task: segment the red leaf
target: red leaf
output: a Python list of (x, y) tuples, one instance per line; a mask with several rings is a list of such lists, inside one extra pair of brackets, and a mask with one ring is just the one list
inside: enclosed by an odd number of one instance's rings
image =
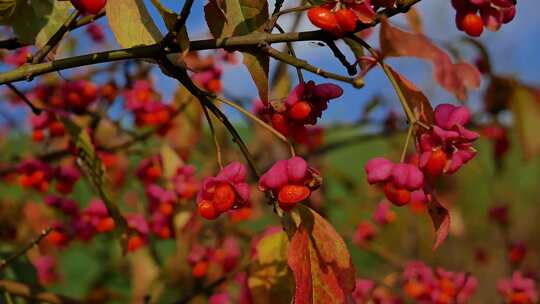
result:
[(311, 263), (309, 237), (308, 233), (304, 227), (300, 226), (291, 239), (288, 256), (288, 262), (289, 266), (293, 272), (295, 280), (295, 303), (313, 303), (312, 294), (312, 290)]
[(481, 76), (476, 67), (468, 63), (462, 62), (453, 63), (449, 55), (443, 50), (435, 45), (424, 34), (406, 32), (390, 25), (387, 20), (382, 20), (381, 24), (380, 39), (381, 49), (384, 56), (399, 57), (403, 56), (408, 57), (414, 57), (424, 59), (431, 61), (434, 67), (434, 78), (444, 89), (452, 93), (458, 98), (462, 100), (466, 99), (467, 95), (467, 90), (480, 87)]
[(438, 201), (434, 195), (429, 195), (428, 206), (428, 212), (432, 220), (434, 228), (436, 232), (436, 240), (432, 250), (436, 250), (444, 241), (447, 237), (449, 232), (450, 224), (450, 215), (449, 210), (445, 207)]
[(291, 240), (288, 253), (288, 264), (293, 272), (296, 284), (294, 302), (295, 304), (314, 303), (329, 304), (336, 303), (349, 303), (355, 286), (355, 271), (345, 243), (341, 237), (328, 222), (314, 211), (300, 204), (292, 215), (298, 227), (289, 233)]

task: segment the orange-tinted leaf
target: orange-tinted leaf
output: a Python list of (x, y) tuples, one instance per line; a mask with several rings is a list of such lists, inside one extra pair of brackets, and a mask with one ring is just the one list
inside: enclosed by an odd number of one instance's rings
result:
[(432, 250), (436, 250), (444, 241), (447, 237), (449, 232), (450, 226), (450, 215), (449, 210), (445, 207), (438, 201), (434, 195), (430, 195), (430, 199), (428, 201), (428, 212), (431, 218), (436, 234), (436, 240)]
[(345, 243), (341, 237), (329, 223), (312, 209), (300, 204), (291, 214), (297, 228), (289, 230), (290, 243), (288, 253), (288, 263), (294, 275), (296, 285), (294, 300), (296, 304), (313, 303), (329, 304), (334, 303), (348, 303), (355, 286), (355, 271)]
[(410, 81), (402, 75), (397, 72), (387, 65), (386, 67), (390, 70), (393, 75), (405, 98), (407, 103), (413, 112), (416, 118), (421, 122), (429, 126), (433, 124), (433, 109), (430, 103), (425, 95)]
[(514, 117), (514, 122), (518, 135), (519, 141), (522, 147), (524, 158), (527, 160), (532, 158), (540, 154), (540, 136), (538, 136), (538, 131), (540, 128), (540, 95), (538, 89), (531, 88), (520, 84), (516, 84), (512, 95), (511, 106)]
[(475, 66), (464, 62), (453, 63), (449, 55), (443, 50), (431, 42), (427, 37), (422, 34), (406, 32), (392, 26), (385, 20), (381, 21), (380, 42), (383, 56), (400, 57), (400, 56), (413, 57), (430, 60), (434, 67), (434, 77), (441, 87), (452, 93), (458, 98), (462, 100), (466, 99), (467, 95), (467, 90), (478, 88), (480, 85), (481, 77), (480, 73)]

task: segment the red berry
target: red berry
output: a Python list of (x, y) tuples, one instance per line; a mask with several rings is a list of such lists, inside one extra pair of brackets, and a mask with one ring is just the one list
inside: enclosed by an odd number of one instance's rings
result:
[(22, 187), (27, 188), (32, 186), (32, 182), (31, 178), (27, 175), (21, 175), (19, 178), (19, 183)]
[(150, 167), (146, 170), (146, 173), (149, 179), (156, 179), (160, 177), (161, 175), (161, 169), (158, 165), (154, 165)]
[(274, 113), (271, 119), (272, 125), (275, 129), (284, 135), (287, 135), (289, 131), (289, 126), (286, 117), (282, 114), (280, 114)]
[(159, 212), (163, 214), (164, 215), (168, 216), (172, 215), (173, 211), (173, 205), (167, 202), (163, 202), (165, 203), (161, 203), (158, 208)]
[(342, 32), (347, 33), (354, 32), (356, 28), (357, 17), (353, 11), (349, 9), (340, 9), (342, 10), (338, 10), (335, 14), (337, 21)]
[(96, 228), (97, 231), (100, 232), (108, 232), (113, 230), (115, 226), (115, 222), (114, 221), (111, 217), (106, 217), (108, 218), (101, 219)]
[(47, 235), (46, 240), (49, 244), (56, 246), (62, 246), (66, 245), (69, 241), (69, 238), (67, 234), (63, 232), (57, 230), (53, 230)]
[(57, 182), (56, 187), (55, 187), (57, 192), (64, 194), (68, 194), (72, 192), (74, 184), (71, 182), (59, 182), (61, 181)]
[(109, 82), (102, 87), (100, 92), (102, 97), (106, 99), (109, 102), (113, 102), (116, 98), (118, 94), (118, 89), (117, 85), (113, 82)]
[(171, 229), (168, 227), (163, 227), (156, 233), (158, 237), (162, 239), (166, 239), (170, 238), (172, 233), (171, 234)]
[(445, 152), (441, 149), (433, 150), (431, 156), (426, 165), (424, 169), (427, 174), (433, 177), (439, 176), (439, 175), (443, 173), (447, 163), (448, 159)]
[(205, 276), (207, 272), (208, 268), (208, 262), (206, 261), (200, 261), (196, 263), (192, 269), (192, 273), (193, 277), (197, 278), (201, 278)]
[(236, 194), (234, 189), (227, 183), (220, 183), (215, 189), (213, 200), (214, 202), (214, 206), (219, 213), (225, 212), (232, 208), (236, 199)]
[(469, 35), (474, 37), (478, 37), (482, 34), (484, 25), (482, 19), (479, 15), (473, 13), (469, 13), (465, 15), (461, 21), (461, 26), (465, 32)]
[(409, 203), (411, 195), (410, 191), (406, 189), (401, 189), (397, 188), (391, 183), (387, 183), (384, 187), (384, 192), (388, 200), (397, 206), (403, 206)]
[(293, 208), (297, 203), (306, 199), (310, 196), (311, 192), (309, 188), (305, 186), (301, 185), (286, 185), (279, 191), (278, 198), (279, 204), (281, 208), (285, 210), (289, 210)]
[(130, 252), (136, 251), (138, 249), (143, 246), (145, 242), (144, 241), (142, 237), (138, 235), (134, 235), (128, 238), (127, 251)]
[(216, 219), (219, 215), (219, 214), (214, 206), (212, 202), (204, 200), (198, 204), (198, 211), (201, 216), (206, 219), (211, 220)]
[(207, 90), (212, 93), (218, 93), (222, 91), (222, 85), (220, 80), (218, 79), (213, 79), (209, 80), (206, 86)]
[(90, 102), (96, 99), (98, 94), (98, 88), (94, 83), (87, 81), (88, 82), (84, 82), (84, 83), (81, 94), (88, 102)]
[(64, 135), (65, 133), (65, 131), (63, 123), (59, 121), (55, 121), (51, 123), (48, 126), (50, 136), (55, 137), (59, 137)]
[(336, 30), (338, 27), (338, 22), (334, 13), (330, 10), (326, 8), (322, 7), (312, 7), (308, 12), (308, 17), (311, 22), (316, 26), (322, 29), (330, 32)]
[(71, 2), (76, 9), (83, 13), (93, 14), (93, 15), (97, 14), (104, 8), (107, 1), (108, 0), (71, 0)]
[(44, 138), (44, 134), (42, 130), (34, 130), (32, 134), (32, 140), (35, 142), (41, 142)]
[(300, 101), (300, 102), (295, 103), (291, 108), (288, 113), (292, 119), (296, 120), (301, 121), (308, 117), (311, 112), (311, 106), (308, 102), (304, 101)]

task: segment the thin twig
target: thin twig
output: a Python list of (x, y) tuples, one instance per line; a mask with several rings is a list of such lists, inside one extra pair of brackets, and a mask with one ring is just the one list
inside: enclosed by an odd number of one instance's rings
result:
[[(160, 44), (155, 44), (146, 46), (138, 46), (130, 48), (101, 52), (61, 59), (45, 63), (25, 65), (14, 70), (0, 74), (0, 84), (11, 82), (24, 80), (30, 77), (71, 68), (107, 62), (130, 59), (143, 58), (151, 59), (156, 58), (163, 54), (163, 50)], [(296, 32), (281, 34), (260, 33), (229, 37), (217, 39), (210, 39), (191, 41), (189, 49), (194, 51), (224, 48), (235, 49), (252, 46), (257, 46), (265, 43), (269, 44), (299, 41), (325, 41), (335, 39), (332, 35), (321, 30)], [(380, 12), (374, 22), (370, 24), (359, 24), (356, 31), (361, 31), (365, 29), (373, 27), (380, 22), (381, 17), (391, 17), (395, 15), (406, 11), (412, 6), (422, 0), (407, 0), (398, 7), (384, 10)], [(167, 53), (173, 53), (181, 51), (180, 45), (171, 45)]]
[(160, 43), (163, 47), (169, 47), (169, 45), (173, 43), (178, 36), (178, 34), (182, 29), (184, 27), (188, 17), (189, 17), (190, 13), (194, 0), (186, 0), (179, 15), (177, 15), (177, 18), (172, 30), (167, 33), (167, 34)]
[(333, 53), (334, 55), (347, 70), (348, 75), (351, 76), (355, 75), (357, 73), (356, 64), (350, 64), (343, 53), (341, 51), (337, 46), (333, 40), (330, 40), (325, 42)]
[(413, 133), (414, 125), (413, 126), (412, 124), (408, 126), (408, 130), (404, 146), (402, 152), (400, 160), (401, 163), (404, 163), (406, 155), (410, 141), (411, 138)]
[(26, 95), (19, 90), (18, 89), (16, 86), (11, 83), (7, 83), (8, 88), (16, 94), (19, 98), (23, 100), (35, 115), (40, 115), (42, 112), (42, 110), (34, 105), (33, 104), (26, 96)]
[(363, 81), (360, 83), (354, 78), (344, 76), (323, 70), (314, 66), (310, 65), (308, 62), (279, 51), (269, 46), (261, 48), (270, 56), (276, 59), (287, 63), (293, 66), (298, 67), (323, 77), (333, 79), (351, 84), (356, 88), (361, 88), (363, 85)]
[(32, 63), (35, 64), (42, 62), (45, 58), (58, 44), (67, 32), (71, 30), (76, 25), (77, 19), (80, 16), (80, 12), (76, 9), (68, 18), (52, 37), (48, 40), (46, 44), (33, 55)]
[(233, 140), (238, 146), (251, 169), (256, 177), (260, 178), (260, 171), (256, 166), (252, 156), (243, 140), (235, 128), (224, 113), (210, 100), (209, 96), (195, 85), (184, 68), (175, 65), (164, 55), (159, 61), (162, 67), (171, 75), (187, 88), (186, 89), (210, 110), (222, 123), (229, 132), (233, 138)]
[[(302, 73), (302, 69), (299, 67), (295, 67), (297, 74), (298, 80), (299, 78), (299, 83), (305, 83), (304, 78)], [(288, 52), (289, 50), (290, 55), (296, 58), (297, 57), (291, 42), (287, 42), (286, 44), (287, 46)], [(276, 22), (275, 26), (281, 33), (285, 33), (285, 32), (282, 27), (278, 24)], [(297, 22), (300, 19), (296, 19)], [(295, 24), (297, 24), (296, 21)]]
[(44, 239), (52, 230), (50, 227), (45, 229), (41, 232), (39, 236), (32, 240), (25, 246), (20, 250), (11, 256), (6, 259), (2, 260), (0, 260), (0, 271), (4, 270), (8, 265), (26, 253)]
[(224, 166), (223, 165), (221, 147), (219, 140), (212, 121), (210, 116), (206, 107), (202, 102), (201, 105), (203, 112), (209, 125), (216, 151), (216, 155), (219, 168), (222, 170)]
[(222, 96), (214, 96), (216, 100), (224, 103), (232, 107), (237, 110), (256, 123), (271, 133), (286, 144), (287, 144), (290, 150), (291, 156), (295, 156), (296, 154), (294, 148), (292, 144), (285, 136), (268, 124), (253, 114), (232, 101)]

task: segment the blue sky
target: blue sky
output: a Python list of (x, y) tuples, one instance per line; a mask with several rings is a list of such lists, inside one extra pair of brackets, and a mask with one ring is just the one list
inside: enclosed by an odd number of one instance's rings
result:
[[(510, 75), (533, 84), (540, 85), (540, 19), (538, 15), (540, 8), (540, 1), (522, 0), (517, 4), (517, 17), (496, 33), (485, 31), (480, 39), (487, 47), (492, 57), (493, 67), (496, 72)], [(325, 122), (354, 120), (361, 112), (365, 103), (375, 95), (382, 95), (389, 104), (395, 106), (399, 111), (399, 105), (392, 89), (382, 72), (377, 68), (366, 77), (366, 85), (361, 91), (344, 84), (345, 92), (341, 98), (333, 103), (323, 117)], [(454, 43), (464, 36), (457, 30), (454, 23), (454, 11), (450, 4), (450, 0), (424, 0), (417, 5), (423, 21), (426, 34), (440, 45)], [(433, 103), (454, 102), (455, 98), (436, 85), (432, 77), (432, 69), (429, 63), (419, 60), (404, 58), (389, 59), (389, 63), (420, 87)], [(345, 73), (344, 69), (327, 48), (317, 47), (310, 43), (302, 42), (294, 44), (298, 56), (319, 67), (336, 72)], [(223, 80), (225, 87), (241, 96), (257, 97), (257, 93), (245, 69), (241, 66), (226, 70)], [(206, 37), (207, 29), (202, 11), (205, 1), (196, 1), (188, 25), (193, 38)], [(163, 0), (162, 3), (177, 11), (181, 8), (183, 1)], [(173, 91), (176, 84), (160, 80), (165, 93)], [(479, 92), (472, 92), (469, 100), (478, 107), (478, 100), (482, 97)], [(299, 30), (309, 30), (314, 28), (305, 17)], [(463, 54), (466, 58), (472, 59), (473, 49), (465, 46)], [(328, 81), (306, 72), (304, 77), (318, 81)], [(393, 18), (393, 22), (398, 25), (405, 25), (405, 18)], [(297, 6), (299, 1), (286, 1), (286, 6)], [(286, 17), (280, 22), (286, 27), (289, 23)], [(352, 57), (345, 47), (341, 46), (351, 60)], [(371, 41), (376, 44), (377, 36), (373, 35)], [(273, 1), (269, 4), (273, 7)]]
[[(532, 84), (540, 85), (540, 41), (540, 19), (537, 14), (540, 9), (540, 1), (523, 0), (518, 3), (516, 19), (495, 33), (485, 31), (480, 39), (487, 47), (492, 56), (494, 71), (514, 76)], [(376, 95), (382, 95), (387, 103), (399, 111), (399, 105), (393, 90), (379, 69), (375, 69), (366, 78), (366, 86), (359, 91), (344, 83), (345, 94), (339, 99), (333, 102), (323, 117), (323, 123), (338, 121), (350, 121), (357, 118), (366, 102)], [(454, 13), (449, 0), (423, 0), (417, 6), (422, 18), (426, 34), (440, 45), (457, 42), (464, 35), (455, 28)], [(434, 104), (445, 102), (454, 102), (455, 98), (436, 85), (432, 77), (432, 70), (430, 64), (419, 60), (404, 58), (395, 58), (387, 62), (418, 85)], [(294, 44), (298, 56), (323, 69), (345, 74), (344, 68), (339, 64), (327, 48), (318, 47), (308, 42), (300, 42)], [(251, 99), (257, 96), (256, 90), (246, 70), (241, 64), (235, 67), (225, 69), (223, 84), (227, 91), (234, 91), (235, 95)], [(207, 1), (196, 0), (187, 24), (192, 39), (208, 38), (206, 23), (203, 14), (203, 6)], [(175, 81), (161, 74), (157, 69), (153, 76), (158, 89), (166, 99), (170, 99), (178, 85)], [(86, 53), (103, 50), (103, 46), (96, 46), (90, 43), (81, 30), (77, 30), (72, 34), (81, 37), (76, 53)], [(185, 1), (171, 0), (162, 0), (162, 3), (175, 11), (179, 11)], [(165, 32), (165, 27), (158, 14), (149, 2), (145, 0), (159, 27)], [(312, 79), (317, 82), (328, 81), (305, 71), (305, 79)], [(305, 17), (299, 30), (310, 30), (314, 28)], [(470, 96), (473, 105), (478, 104), (481, 94), (473, 92)], [(402, 17), (391, 19), (396, 25), (406, 24)], [(464, 47), (464, 57), (472, 58), (471, 48)], [(338, 44), (351, 61), (352, 57), (343, 44)], [(280, 22), (285, 28), (291, 22), (285, 17)], [(286, 6), (297, 6), (299, 1), (286, 1)], [(376, 45), (377, 35), (373, 35), (370, 41)], [(106, 25), (105, 18), (98, 22)], [(273, 0), (269, 6), (273, 8)]]

